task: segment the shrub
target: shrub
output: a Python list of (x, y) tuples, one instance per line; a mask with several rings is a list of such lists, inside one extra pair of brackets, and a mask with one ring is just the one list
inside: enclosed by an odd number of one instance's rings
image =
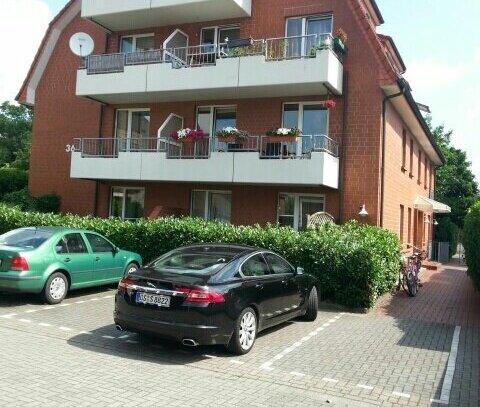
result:
[(152, 221), (148, 220), (141, 220), (135, 223), (122, 221), (118, 219), (102, 219), (69, 215), (42, 214), (33, 212), (24, 213), (17, 209), (0, 204), (0, 234), (17, 227), (32, 226), (63, 226), (93, 230), (103, 234), (120, 247), (138, 252), (146, 262), (174, 248), (194, 243), (219, 242), (244, 244), (269, 249), (283, 255), (295, 266), (301, 266), (319, 278), (323, 298), (351, 307), (369, 308), (374, 305), (377, 298), (391, 289), (396, 283), (400, 262), (400, 244), (395, 234), (372, 226), (361, 226), (354, 221), (343, 226), (329, 225), (322, 229), (298, 232), (282, 227), (237, 226), (208, 222), (199, 219), (167, 217)]
[(4, 195), (13, 192), (21, 190), (27, 187), (28, 181), (28, 172), (26, 171), (14, 168), (0, 168), (0, 199), (2, 199)]
[(35, 199), (34, 207), (38, 212), (45, 213), (58, 213), (60, 208), (60, 197), (55, 194), (44, 195), (39, 197)]
[(449, 253), (450, 257), (456, 254), (458, 242), (459, 230), (457, 225), (451, 221), (450, 217), (444, 217), (438, 219), (438, 224), (435, 228), (435, 241), (442, 242), (450, 242)]
[(31, 196), (27, 188), (5, 194), (1, 199), (2, 202), (15, 207), (24, 211), (36, 211), (42, 213), (58, 213), (60, 205), (60, 197), (54, 194), (45, 195), (37, 198)]
[(468, 273), (477, 289), (480, 290), (480, 212), (480, 199), (470, 208), (465, 219), (464, 226), (464, 243), (466, 260), (468, 267)]

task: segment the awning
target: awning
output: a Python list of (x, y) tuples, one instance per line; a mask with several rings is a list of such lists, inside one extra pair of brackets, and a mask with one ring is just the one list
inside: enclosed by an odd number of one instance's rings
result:
[(423, 196), (417, 196), (414, 203), (414, 208), (424, 212), (441, 213), (451, 213), (451, 208), (447, 205)]

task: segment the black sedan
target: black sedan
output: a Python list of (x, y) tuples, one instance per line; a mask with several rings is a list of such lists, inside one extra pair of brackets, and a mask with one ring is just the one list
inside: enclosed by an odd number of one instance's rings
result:
[(309, 321), (314, 321), (317, 315), (319, 286), (316, 278), (304, 272), (302, 268), (295, 268), (281, 256), (267, 250), (236, 245), (204, 244), (177, 249), (158, 258), (146, 266), (127, 275), (119, 284), (115, 302), (114, 320), (118, 330), (151, 334), (181, 342), (187, 346), (210, 345), (218, 344), (225, 345), (233, 354), (246, 354), (251, 350), (259, 331), (300, 316)]

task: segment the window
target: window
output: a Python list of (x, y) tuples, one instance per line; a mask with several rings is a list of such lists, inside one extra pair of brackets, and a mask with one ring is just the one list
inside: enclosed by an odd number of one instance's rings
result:
[[(211, 45), (212, 46), (227, 43), (227, 38), (229, 42), (240, 39), (240, 26), (221, 26), (219, 27), (212, 27), (202, 28), (201, 33), (201, 45), (203, 45), (204, 52), (208, 52), (209, 48), (208, 46)], [(213, 49), (213, 47), (210, 48)]]
[(8, 232), (0, 236), (0, 245), (23, 248), (34, 249), (39, 247), (53, 236), (53, 233), (47, 231), (39, 230), (36, 228), (29, 228), (27, 229), (19, 229)]
[(145, 150), (148, 146), (148, 141), (150, 125), (150, 111), (147, 109), (131, 109), (127, 110), (119, 109), (116, 114), (116, 119), (115, 136), (118, 140), (118, 147), (119, 151), (132, 151)]
[(325, 41), (327, 35), (332, 33), (332, 27), (333, 19), (331, 15), (324, 15), (322, 16), (312, 16), (296, 18), (289, 18), (286, 22), (286, 37), (289, 37), (287, 48), (288, 57), (297, 57), (307, 55), (312, 46), (319, 44)]
[(266, 253), (265, 256), (269, 265), (270, 265), (271, 269), (274, 274), (284, 274), (293, 273), (294, 271), (291, 265), (284, 260), (278, 256), (272, 253)]
[(69, 234), (62, 237), (58, 243), (56, 244), (55, 249), (57, 254), (81, 254), (88, 253), (86, 246), (81, 234), (77, 233)]
[(424, 171), (424, 189), (427, 189), (428, 187), (427, 183), (428, 177), (427, 173), (428, 169), (428, 158), (426, 154), (425, 154)]
[(307, 226), (308, 216), (318, 212), (323, 212), (325, 209), (325, 198), (322, 196), (313, 196), (283, 193), (279, 195), (277, 221), (279, 225), (292, 227), (296, 230), (304, 230)]
[(402, 171), (406, 171), (406, 162), (407, 156), (406, 158), (407, 142), (407, 133), (405, 129), (403, 129), (402, 151)]
[(103, 237), (93, 234), (87, 233), (86, 236), (94, 253), (104, 253), (113, 252), (114, 247), (105, 239)]
[(221, 130), (226, 127), (237, 127), (236, 110), (236, 106), (232, 106), (228, 107), (199, 107), (197, 110), (197, 128), (202, 130), (206, 133), (211, 136), (215, 135), (217, 131)]
[(422, 164), (422, 152), (419, 147), (418, 158), (418, 177), (417, 181), (420, 186), (421, 183), (421, 178), (422, 170), (421, 172)]
[(144, 51), (151, 50), (155, 49), (154, 38), (154, 34), (145, 34), (143, 35), (139, 35), (125, 36), (121, 38), (120, 45), (120, 52), (127, 53)]
[(253, 256), (243, 263), (241, 270), (242, 274), (246, 277), (259, 277), (264, 276), (269, 274), (269, 268), (262, 254), (258, 254)]
[(217, 191), (192, 191), (191, 208), (191, 216), (194, 217), (202, 218), (209, 221), (216, 221), (226, 223), (230, 223), (231, 219), (231, 208), (232, 196), (231, 192)]
[(408, 232), (408, 239), (407, 243), (411, 244), (412, 242), (412, 209), (410, 208), (408, 208), (408, 218), (407, 220), (408, 224), (407, 228), (408, 226), (407, 234)]
[(144, 216), (144, 208), (145, 190), (140, 188), (133, 188), (113, 187), (111, 196), (110, 215), (112, 217), (117, 217), (126, 220), (135, 220)]
[(328, 131), (328, 109), (323, 108), (318, 102), (314, 103), (287, 103), (283, 105), (282, 127), (293, 128), (297, 128), (301, 130), (304, 135), (327, 135)]
[(399, 228), (400, 240), (403, 245), (404, 241), (404, 206), (402, 205), (400, 205), (400, 217), (399, 221), (400, 223)]
[(413, 178), (413, 167), (414, 149), (414, 142), (412, 137), (410, 140), (410, 169), (409, 174), (410, 178)]

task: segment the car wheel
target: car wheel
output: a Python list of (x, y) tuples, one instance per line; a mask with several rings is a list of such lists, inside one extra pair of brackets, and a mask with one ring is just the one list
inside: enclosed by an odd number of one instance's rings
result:
[(48, 279), (46, 284), (44, 288), (43, 294), (45, 301), (49, 304), (58, 304), (62, 302), (66, 296), (68, 291), (68, 281), (66, 277), (63, 273), (58, 272), (52, 274)]
[(313, 287), (310, 292), (308, 298), (307, 303), (307, 307), (306, 312), (304, 316), (304, 320), (309, 321), (315, 321), (317, 317), (318, 309), (318, 295), (316, 287)]
[(131, 263), (126, 267), (125, 272), (125, 276), (127, 276), (132, 273), (138, 270), (139, 268), (137, 264), (135, 263)]
[(255, 342), (257, 331), (257, 317), (255, 311), (249, 307), (243, 310), (236, 322), (234, 331), (231, 339), (227, 347), (229, 352), (239, 355), (247, 354), (253, 347)]

